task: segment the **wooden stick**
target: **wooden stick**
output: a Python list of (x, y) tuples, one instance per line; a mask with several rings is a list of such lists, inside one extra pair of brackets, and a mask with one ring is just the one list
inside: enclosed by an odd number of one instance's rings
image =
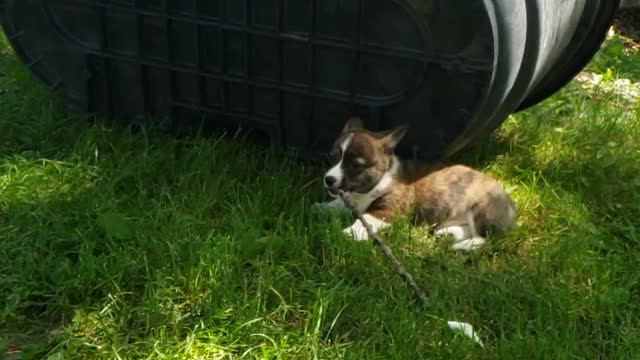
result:
[(359, 211), (353, 205), (344, 191), (340, 191), (339, 194), (346, 206), (358, 220), (360, 220), (365, 227), (369, 237), (373, 239), (373, 243), (377, 246), (394, 266), (396, 270), (410, 289), (415, 297), (426, 307), (428, 304), (428, 298), (426, 292), (416, 284), (411, 274), (407, 272), (403, 264), (396, 258), (391, 249), (381, 237), (377, 234)]

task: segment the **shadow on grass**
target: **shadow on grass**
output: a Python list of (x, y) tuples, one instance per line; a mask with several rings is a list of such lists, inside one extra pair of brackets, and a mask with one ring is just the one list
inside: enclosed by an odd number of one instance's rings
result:
[[(288, 159), (244, 149), (241, 143), (224, 142), (217, 146), (166, 146), (160, 138), (146, 144), (142, 137), (119, 144), (116, 136), (102, 140), (89, 136), (70, 146), (75, 150), (66, 156), (58, 153), (55, 160), (31, 160), (7, 156), (2, 159), (1, 177), (6, 181), (0, 205), (3, 226), (2, 241), (3, 274), (9, 274), (1, 281), (3, 310), (3, 336), (12, 348), (27, 341), (28, 334), (38, 335), (36, 352), (45, 353), (61, 342), (71, 341), (68, 351), (90, 340), (83, 335), (98, 336), (89, 328), (126, 333), (129, 327), (136, 328), (136, 336), (151, 336), (150, 332), (172, 325), (182, 324), (172, 334), (181, 338), (202, 319), (222, 316), (229, 308), (242, 313), (241, 317), (250, 318), (243, 307), (257, 307), (252, 314), (266, 304), (242, 297), (267, 290), (254, 288), (270, 283), (282, 293), (288, 293), (278, 281), (290, 285), (302, 280), (285, 279), (295, 274), (293, 268), (285, 271), (276, 267), (310, 257), (308, 239), (303, 235), (299, 244), (288, 244), (295, 234), (305, 234), (301, 201), (306, 204), (302, 176), (289, 169), (305, 170)], [(297, 209), (298, 216), (281, 216)], [(99, 154), (92, 160), (92, 148)], [(311, 267), (305, 262), (296, 266)], [(300, 292), (310, 291), (301, 285)]]

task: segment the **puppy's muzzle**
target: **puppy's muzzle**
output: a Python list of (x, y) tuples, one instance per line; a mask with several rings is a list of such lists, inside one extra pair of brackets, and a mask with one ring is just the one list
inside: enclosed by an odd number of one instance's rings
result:
[(324, 178), (324, 185), (327, 189), (331, 189), (334, 188), (337, 183), (337, 178), (333, 176), (329, 175), (326, 175)]
[(340, 183), (339, 179), (332, 175), (328, 174), (324, 176), (323, 183), (323, 184), (328, 193), (333, 197), (337, 197), (339, 193), (339, 189)]

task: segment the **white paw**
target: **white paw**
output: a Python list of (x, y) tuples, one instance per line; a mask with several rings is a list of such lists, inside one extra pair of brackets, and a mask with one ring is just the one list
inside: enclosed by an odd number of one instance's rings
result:
[(466, 251), (474, 251), (478, 249), (483, 246), (486, 242), (486, 241), (487, 240), (482, 237), (477, 236), (470, 239), (465, 240), (461, 241), (455, 243), (452, 247), (453, 250)]
[(452, 226), (441, 228), (435, 231), (435, 236), (450, 236), (454, 238), (456, 242), (462, 241), (471, 237), (470, 231), (468, 226), (464, 225), (455, 225), (457, 226)]
[(316, 202), (311, 205), (311, 209), (314, 211), (318, 212), (325, 211), (329, 209), (328, 203), (324, 202)]
[[(356, 220), (352, 226), (348, 228), (343, 230), (343, 233), (354, 238), (354, 240), (361, 241), (369, 239), (369, 235), (366, 228), (360, 220)], [(369, 224), (374, 232), (377, 233), (381, 230), (391, 225), (390, 224), (369, 214), (365, 214), (363, 217), (365, 221)]]
[(357, 220), (353, 225), (348, 228), (344, 229), (343, 232), (344, 234), (353, 238), (354, 240), (359, 241), (363, 241), (368, 240), (369, 236), (365, 226), (362, 224), (360, 220)]
[(320, 212), (347, 212), (348, 210), (345, 205), (341, 199), (335, 199), (328, 202), (317, 203), (313, 203), (311, 207), (313, 211)]

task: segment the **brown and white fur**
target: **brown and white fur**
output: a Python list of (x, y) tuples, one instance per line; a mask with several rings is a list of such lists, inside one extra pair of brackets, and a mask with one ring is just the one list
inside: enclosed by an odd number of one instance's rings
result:
[[(411, 215), (419, 222), (435, 226), (436, 235), (451, 236), (455, 239), (453, 250), (473, 250), (483, 245), (487, 234), (501, 234), (511, 229), (514, 225), (516, 217), (515, 205), (500, 183), (478, 171), (462, 165), (445, 166), (424, 164), (417, 161), (400, 160), (394, 153), (395, 148), (406, 133), (407, 127), (400, 127), (388, 132), (377, 133), (365, 130), (360, 118), (350, 118), (334, 145), (331, 154), (333, 165), (325, 174), (324, 186), (334, 200), (319, 205), (323, 208), (345, 209), (345, 205), (338, 195), (338, 190), (344, 191), (357, 209), (376, 231), (385, 228), (400, 215)], [(344, 230), (345, 234), (352, 236), (357, 240), (365, 240), (369, 237), (364, 226), (358, 219), (353, 225)]]

